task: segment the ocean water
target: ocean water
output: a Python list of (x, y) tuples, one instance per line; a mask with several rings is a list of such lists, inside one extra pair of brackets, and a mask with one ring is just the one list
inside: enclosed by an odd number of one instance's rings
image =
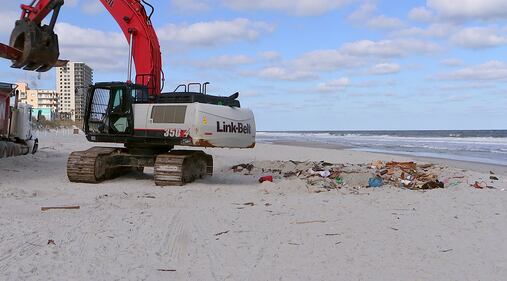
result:
[(348, 147), (348, 149), (361, 151), (389, 153), (467, 161), (507, 166), (507, 130), (476, 130), (474, 131), (329, 131), (297, 132), (257, 132), (257, 141), (261, 143), (294, 142), (300, 142), (322, 144), (334, 144)]

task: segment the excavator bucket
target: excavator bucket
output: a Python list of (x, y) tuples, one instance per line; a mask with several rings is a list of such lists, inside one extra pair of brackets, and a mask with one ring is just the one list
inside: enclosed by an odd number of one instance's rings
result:
[(17, 20), (14, 30), (11, 34), (9, 49), (6, 45), (0, 46), (0, 56), (11, 59), (13, 68), (21, 68), (32, 71), (45, 72), (61, 63), (58, 59), (60, 54), (59, 51), (58, 37), (50, 27), (46, 25), (42, 26), (36, 24), (26, 19)]

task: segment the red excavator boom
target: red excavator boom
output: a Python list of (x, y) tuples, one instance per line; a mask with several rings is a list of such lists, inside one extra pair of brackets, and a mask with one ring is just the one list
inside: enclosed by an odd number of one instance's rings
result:
[[(22, 13), (11, 35), (10, 46), (0, 44), (0, 57), (11, 59), (15, 68), (22, 68), (29, 70), (46, 71), (63, 63), (58, 60), (59, 54), (58, 36), (53, 32), (59, 12), (65, 0), (33, 0), (30, 5), (21, 5)], [(163, 81), (162, 62), (159, 41), (151, 21), (154, 8), (144, 0), (99, 0), (114, 18), (122, 30), (129, 44), (129, 77), (127, 82), (131, 83), (132, 59), (136, 69), (135, 83), (146, 86), (150, 95), (157, 95), (161, 93)], [(42, 21), (53, 11), (49, 25), (42, 25)], [(151, 8), (149, 16), (143, 3)]]

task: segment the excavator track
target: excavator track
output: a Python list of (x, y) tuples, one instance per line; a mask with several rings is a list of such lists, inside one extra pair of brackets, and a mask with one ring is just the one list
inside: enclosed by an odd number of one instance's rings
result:
[(113, 176), (117, 172), (115, 168), (108, 167), (107, 162), (108, 157), (116, 153), (120, 153), (123, 149), (119, 148), (93, 147), (93, 148), (83, 151), (74, 152), (69, 156), (67, 164), (67, 173), (68, 177), (71, 182), (88, 183), (98, 183)]
[(178, 151), (174, 151), (164, 154), (158, 155), (155, 162), (154, 173), (155, 184), (158, 186), (181, 186), (203, 177), (207, 175), (211, 176), (213, 173), (213, 161), (212, 156), (200, 151), (188, 151), (180, 150)]
[(180, 186), (213, 173), (213, 161), (212, 156), (200, 151), (192, 151), (178, 150), (163, 154), (155, 155), (147, 155), (129, 154), (128, 150), (123, 148), (94, 147), (85, 151), (74, 152), (69, 156), (67, 166), (67, 174), (70, 181), (80, 183), (98, 183), (132, 171), (140, 171), (147, 166), (154, 166), (154, 178), (157, 186)]

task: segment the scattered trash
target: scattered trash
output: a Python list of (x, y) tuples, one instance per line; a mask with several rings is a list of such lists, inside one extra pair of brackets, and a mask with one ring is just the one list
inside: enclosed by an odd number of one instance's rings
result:
[(259, 182), (262, 183), (266, 181), (273, 182), (273, 177), (271, 176), (264, 176), (260, 178), (259, 177)]
[(252, 202), (246, 202), (248, 203), (244, 203), (243, 205), (248, 206), (252, 206), (256, 205)]
[[(372, 187), (377, 188), (386, 186), (404, 188), (414, 190), (425, 190), (443, 188), (461, 184), (461, 182), (451, 182), (451, 179), (461, 179), (466, 177), (459, 174), (454, 174), (442, 181), (439, 175), (446, 173), (446, 167), (438, 165), (424, 163), (420, 164), (413, 162), (384, 162), (379, 160), (369, 164), (334, 164), (322, 161), (257, 161), (249, 163), (236, 165), (231, 168), (232, 172), (248, 175), (258, 176), (261, 183), (266, 181), (273, 182), (274, 179), (300, 180), (304, 182), (309, 192), (316, 193), (346, 188), (354, 192), (362, 188)], [(266, 174), (272, 174), (268, 176), (263, 176)]]
[(157, 269), (157, 271), (166, 272), (176, 272), (176, 270), (174, 269)]
[(433, 181), (425, 183), (421, 188), (421, 189), (425, 190), (430, 189), (445, 188), (444, 183), (437, 180), (435, 181)]
[(376, 187), (381, 187), (383, 184), (383, 179), (380, 177), (376, 177), (374, 178), (370, 178), (368, 184), (369, 182), (369, 187), (378, 188)]
[(48, 240), (47, 245), (56, 245), (54, 241), (55, 240), (50, 240), (52, 239)]
[(253, 165), (251, 164), (241, 164), (239, 165), (233, 166), (232, 169), (234, 172), (240, 172), (244, 170), (245, 169), (250, 172), (253, 168)]
[(41, 207), (41, 211), (56, 210), (65, 210), (80, 209), (80, 206), (76, 206), (78, 205), (74, 206), (61, 206), (45, 207)]
[(444, 253), (449, 252), (454, 250), (452, 249), (447, 249), (445, 250), (441, 250), (440, 252)]
[(498, 181), (500, 179), (498, 177), (494, 176), (490, 176), (490, 180)]
[(471, 185), (473, 187), (477, 189), (483, 189), (487, 187), (487, 184), (484, 182), (479, 183), (477, 180), (475, 183)]

